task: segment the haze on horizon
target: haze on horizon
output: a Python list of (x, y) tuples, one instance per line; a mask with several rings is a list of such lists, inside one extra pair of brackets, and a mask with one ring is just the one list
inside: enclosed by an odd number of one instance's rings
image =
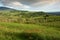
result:
[(53, 12), (60, 11), (60, 0), (0, 0), (0, 6), (3, 6), (12, 8), (20, 10), (24, 10), (37, 11), (42, 11), (49, 12)]

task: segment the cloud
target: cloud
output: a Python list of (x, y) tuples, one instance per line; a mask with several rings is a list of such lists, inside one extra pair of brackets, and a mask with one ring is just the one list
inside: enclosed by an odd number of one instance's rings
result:
[(13, 8), (20, 9), (29, 9), (30, 7), (30, 6), (23, 4), (22, 3), (17, 1), (14, 1), (10, 0), (12, 1), (6, 0), (3, 1), (4, 6)]
[(38, 10), (43, 11), (60, 11), (60, 0), (43, 0), (45, 1), (41, 1), (31, 4), (31, 6), (35, 7), (35, 11), (36, 10), (40, 11)]
[(12, 2), (9, 4), (7, 5), (14, 7), (25, 8), (30, 8), (30, 6), (25, 5), (19, 2), (15, 2), (17, 1), (13, 2)]
[(60, 10), (60, 0), (1, 0), (2, 4), (5, 6), (14, 8), (19, 9), (23, 9), (26, 10), (24, 9), (33, 10), (46, 10), (44, 11), (53, 10)]
[(57, 1), (58, 0), (44, 0), (31, 4), (31, 6), (37, 7), (41, 6), (39, 7), (43, 6), (46, 6), (55, 4)]

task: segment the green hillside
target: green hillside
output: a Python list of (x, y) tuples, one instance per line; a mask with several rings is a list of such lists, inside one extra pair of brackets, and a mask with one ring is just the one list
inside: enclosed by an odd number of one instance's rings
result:
[(60, 40), (60, 16), (58, 16), (50, 14), (43, 12), (34, 12), (24, 11), (20, 11), (12, 10), (14, 11), (9, 10), (7, 11), (0, 11), (0, 40)]

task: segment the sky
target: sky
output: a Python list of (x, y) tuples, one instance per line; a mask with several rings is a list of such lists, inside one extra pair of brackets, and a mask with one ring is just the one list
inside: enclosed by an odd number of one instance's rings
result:
[(36, 11), (40, 11), (51, 12), (55, 12), (60, 11), (60, 0), (0, 0), (0, 6), (3, 6), (16, 9), (21, 10), (25, 10)]

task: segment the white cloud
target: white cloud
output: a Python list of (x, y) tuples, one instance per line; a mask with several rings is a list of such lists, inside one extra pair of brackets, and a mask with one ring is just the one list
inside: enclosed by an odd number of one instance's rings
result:
[(13, 1), (15, 2), (10, 2), (7, 4), (4, 5), (7, 7), (9, 7), (17, 9), (25, 9), (25, 10), (30, 8), (30, 6), (23, 4), (17, 1)]
[(31, 6), (36, 7), (41, 7), (51, 5), (55, 4), (58, 0), (44, 0), (42, 1), (41, 1), (31, 4)]
[(21, 2), (12, 2), (11, 4), (14, 6), (18, 7), (18, 6), (22, 8), (29, 8), (31, 7), (26, 5), (19, 3)]

